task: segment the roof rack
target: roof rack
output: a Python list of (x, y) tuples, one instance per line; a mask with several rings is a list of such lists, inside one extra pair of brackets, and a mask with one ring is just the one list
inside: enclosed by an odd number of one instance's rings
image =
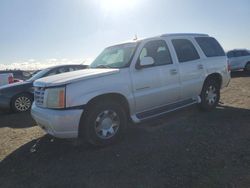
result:
[(171, 33), (169, 34), (162, 34), (161, 37), (172, 36), (196, 36), (205, 37), (210, 36), (206, 34), (196, 33)]

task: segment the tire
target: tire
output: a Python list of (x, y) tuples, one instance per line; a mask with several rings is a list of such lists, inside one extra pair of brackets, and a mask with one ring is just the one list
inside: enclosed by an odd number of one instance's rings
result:
[(199, 104), (200, 108), (204, 111), (210, 111), (214, 109), (217, 106), (220, 99), (220, 86), (218, 82), (215, 82), (217, 81), (213, 79), (209, 79), (204, 83), (202, 91), (200, 96), (201, 98), (201, 103)]
[(29, 110), (30, 110), (33, 100), (32, 96), (30, 94), (22, 93), (23, 94), (16, 95), (11, 101), (11, 110), (15, 112), (25, 112)]
[(245, 67), (244, 70), (246, 73), (250, 73), (250, 62), (248, 62)]
[(127, 115), (122, 105), (117, 102), (108, 100), (106, 101), (100, 101), (99, 101), (89, 106), (89, 108), (86, 112), (81, 119), (80, 126), (80, 136), (84, 136), (85, 140), (89, 143), (95, 146), (104, 146), (112, 144), (120, 140), (123, 136), (126, 130), (127, 126)]

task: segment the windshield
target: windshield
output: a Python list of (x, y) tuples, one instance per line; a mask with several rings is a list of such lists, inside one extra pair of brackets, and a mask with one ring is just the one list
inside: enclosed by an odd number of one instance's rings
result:
[(136, 43), (125, 43), (127, 44), (118, 45), (106, 48), (93, 62), (90, 66), (90, 68), (121, 68), (125, 67), (129, 64), (132, 57), (136, 48)]
[(34, 81), (44, 76), (49, 70), (50, 69), (46, 69), (42, 70), (33, 75), (30, 79), (26, 80), (29, 81)]

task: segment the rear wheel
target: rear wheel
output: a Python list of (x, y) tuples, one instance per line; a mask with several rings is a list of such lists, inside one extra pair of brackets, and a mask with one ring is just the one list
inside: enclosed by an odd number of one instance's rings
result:
[(91, 105), (82, 119), (80, 125), (80, 135), (84, 137), (88, 143), (98, 146), (103, 146), (111, 144), (121, 139), (126, 130), (127, 124), (127, 115), (122, 105), (117, 102), (113, 101), (100, 101)]
[(217, 81), (213, 79), (208, 79), (204, 84), (200, 97), (201, 97), (201, 101), (200, 106), (202, 110), (209, 111), (215, 108), (218, 104), (220, 97), (220, 88), (219, 83), (215, 82)]
[(11, 109), (15, 112), (25, 112), (29, 110), (30, 110), (33, 100), (33, 99), (30, 94), (22, 93), (24, 94), (20, 94), (14, 97), (11, 102)]
[(245, 67), (244, 70), (246, 73), (250, 73), (250, 62), (248, 62)]

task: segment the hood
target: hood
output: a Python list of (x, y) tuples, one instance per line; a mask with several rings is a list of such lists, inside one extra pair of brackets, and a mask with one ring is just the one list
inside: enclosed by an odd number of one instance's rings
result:
[(99, 69), (87, 69), (76, 71), (69, 72), (47, 77), (42, 78), (35, 81), (34, 84), (35, 87), (51, 87), (63, 85), (74, 82), (93, 78), (100, 77), (116, 73), (120, 72), (119, 71), (119, 69), (101, 69), (97, 68)]

